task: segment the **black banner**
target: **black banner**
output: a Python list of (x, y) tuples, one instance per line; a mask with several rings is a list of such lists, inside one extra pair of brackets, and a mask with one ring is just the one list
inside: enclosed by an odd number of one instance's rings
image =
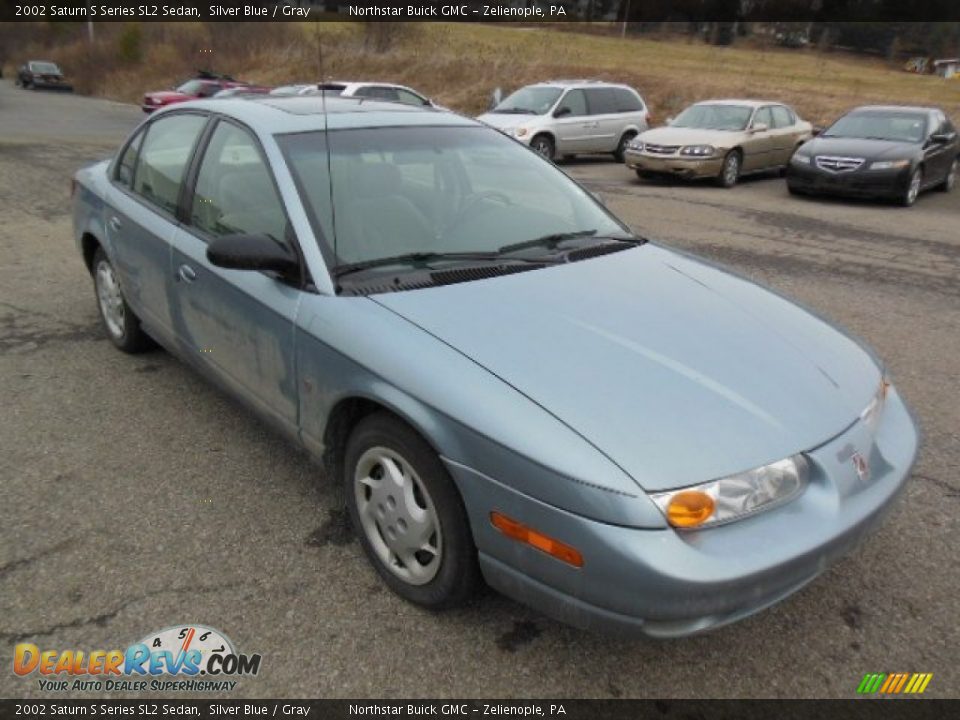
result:
[(414, 0), (224, 0), (159, 0), (155, 2), (140, 0), (0, 0), (0, 20), (8, 22), (55, 22), (250, 21), (320, 21), (568, 22), (572, 21), (645, 22), (765, 21), (826, 22), (890, 21), (907, 22), (960, 20), (960, 3), (955, 0), (829, 0)]
[(509, 718), (543, 718), (549, 720), (639, 720), (647, 718), (669, 720), (749, 720), (754, 718), (766, 720), (798, 720), (810, 718), (837, 720), (924, 720), (951, 717), (960, 710), (960, 700), (815, 700), (811, 701), (767, 700), (523, 700), (315, 700), (189, 700), (167, 699), (133, 700), (45, 700), (0, 700), (0, 718), (77, 717), (181, 718), (186, 717), (217, 718), (314, 718), (318, 720), (354, 720), (358, 718), (484, 718), (490, 720)]

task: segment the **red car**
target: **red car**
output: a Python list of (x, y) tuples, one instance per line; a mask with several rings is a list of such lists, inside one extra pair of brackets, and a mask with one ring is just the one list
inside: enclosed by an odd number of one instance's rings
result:
[(146, 93), (141, 106), (144, 112), (149, 113), (171, 104), (202, 98), (207, 98), (224, 89), (239, 87), (250, 87), (249, 83), (235, 80), (226, 76), (221, 77), (204, 77), (188, 80), (173, 90)]

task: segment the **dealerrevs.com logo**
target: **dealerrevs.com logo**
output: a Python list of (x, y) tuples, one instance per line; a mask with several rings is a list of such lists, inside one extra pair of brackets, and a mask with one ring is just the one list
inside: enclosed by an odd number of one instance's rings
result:
[(148, 635), (124, 650), (41, 649), (33, 643), (22, 643), (15, 646), (13, 668), (14, 674), (24, 677), (36, 677), (40, 690), (53, 692), (68, 691), (122, 692), (161, 691), (232, 691), (239, 682), (233, 678), (256, 676), (260, 670), (261, 654), (239, 654), (229, 639), (217, 630), (205, 626), (184, 624), (170, 627)]

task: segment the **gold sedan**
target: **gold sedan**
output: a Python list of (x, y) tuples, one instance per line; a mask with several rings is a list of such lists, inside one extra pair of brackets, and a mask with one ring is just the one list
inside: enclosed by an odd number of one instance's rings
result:
[(785, 168), (797, 147), (813, 137), (812, 124), (800, 119), (793, 109), (781, 103), (750, 100), (711, 100), (692, 105), (665, 126), (640, 133), (627, 147), (624, 154), (626, 164), (642, 178), (663, 175), (686, 178), (713, 177), (721, 187), (732, 187), (742, 174)]

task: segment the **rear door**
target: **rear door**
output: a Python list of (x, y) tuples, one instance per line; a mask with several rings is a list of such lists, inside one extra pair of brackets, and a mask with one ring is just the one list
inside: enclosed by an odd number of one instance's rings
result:
[(590, 116), (593, 122), (590, 130), (589, 145), (589, 150), (593, 152), (611, 152), (616, 149), (622, 129), (623, 117), (618, 111), (618, 103), (613, 88), (605, 87), (585, 89)]
[(772, 128), (773, 147), (771, 160), (773, 165), (786, 165), (800, 141), (801, 130), (798, 119), (793, 111), (782, 105), (775, 105), (770, 109), (773, 121)]
[(114, 168), (105, 221), (109, 247), (127, 300), (149, 330), (169, 339), (172, 331), (169, 278), (171, 245), (178, 226), (176, 214), (187, 166), (208, 119), (204, 113), (179, 112), (164, 115), (152, 121), (136, 134), (124, 149)]
[(303, 284), (284, 280), (272, 273), (218, 268), (209, 262), (206, 253), (211, 240), (231, 234), (266, 234), (278, 243), (297, 246), (270, 167), (257, 138), (247, 128), (221, 118), (209, 134), (202, 154), (193, 165), (194, 177), (186, 192), (183, 229), (175, 236), (171, 272), (175, 298), (173, 324), (179, 340), (193, 359), (211, 371), (229, 387), (292, 434), (297, 430), (297, 392), (294, 361), (294, 322)]

